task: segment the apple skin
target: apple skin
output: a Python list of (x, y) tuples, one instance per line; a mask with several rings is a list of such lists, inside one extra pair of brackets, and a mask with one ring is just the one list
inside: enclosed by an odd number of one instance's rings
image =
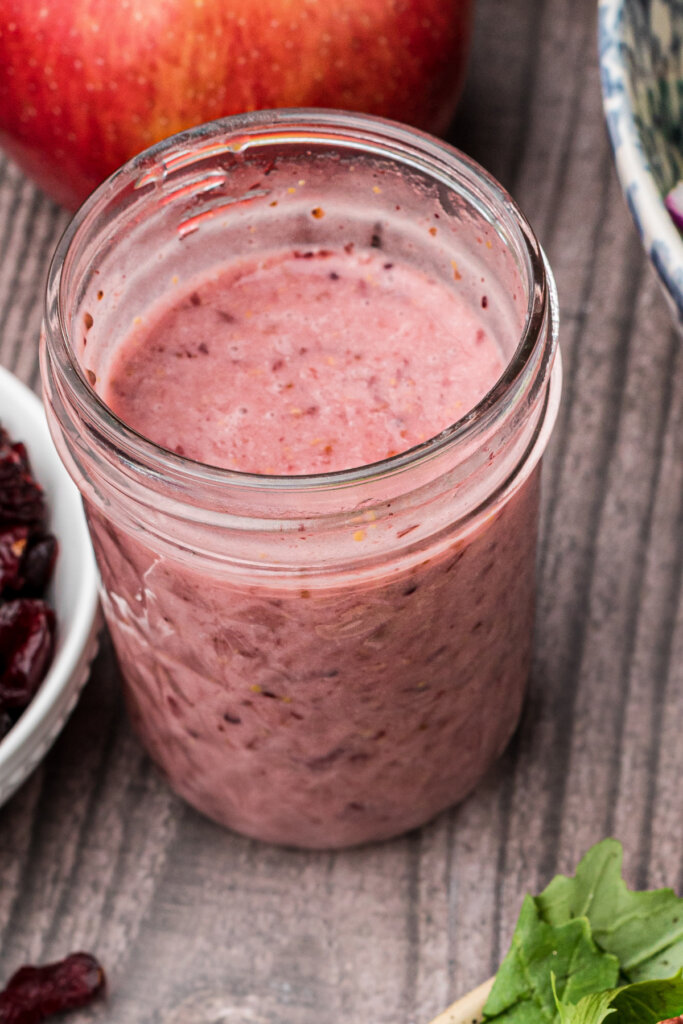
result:
[(448, 129), (462, 84), (471, 33), (473, 0), (116, 0), (2, 0), (0, 7), (0, 144), (45, 190), (65, 206), (74, 208), (111, 172), (142, 149), (185, 128), (226, 115), (276, 107), (326, 107), (359, 110), (406, 122), (440, 135)]

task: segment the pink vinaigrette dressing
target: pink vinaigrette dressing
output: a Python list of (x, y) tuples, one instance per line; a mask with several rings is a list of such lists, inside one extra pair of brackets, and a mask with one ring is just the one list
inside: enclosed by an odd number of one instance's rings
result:
[(386, 122), (330, 111), (270, 111), (212, 123), (165, 142), (130, 162), (88, 200), (60, 244), (49, 275), (42, 356), (47, 415), (59, 451), (82, 493), (102, 582), (102, 601), (134, 729), (174, 790), (200, 812), (249, 837), (302, 847), (332, 848), (385, 839), (417, 827), (467, 795), (503, 750), (519, 720), (531, 660), (540, 461), (556, 412), (560, 375), (552, 372), (557, 326), (555, 291), (538, 242), (511, 198), (476, 165), (441, 142)]
[(500, 351), (485, 328), (485, 312), (475, 313), (456, 291), (414, 269), (370, 252), (307, 251), (271, 254), (232, 265), (179, 297), (173, 294), (140, 323), (118, 349), (102, 386), (103, 399), (124, 422), (165, 448), (204, 463), (249, 473), (290, 475), (323, 473), (370, 464), (408, 449), (432, 437), (470, 410), (497, 380), (505, 367)]
[[(207, 814), (246, 833), (298, 845), (337, 846), (387, 836), (417, 824), (468, 792), (485, 764), (500, 752), (516, 722), (528, 667), (537, 490), (535, 476), (504, 510), (435, 559), (425, 558), (406, 573), (379, 572), (372, 582), (291, 586), (230, 584), (184, 565), (175, 568), (91, 512), (91, 526), (108, 595), (105, 606), (129, 689), (129, 702), (138, 730), (176, 789)], [(262, 474), (320, 473), (371, 463), (432, 437), (466, 412), (488, 391), (503, 370), (502, 355), (486, 328), (486, 302), (476, 311), (453, 288), (373, 251), (274, 253), (233, 263), (163, 298), (119, 345), (98, 385), (106, 402), (128, 425), (173, 452), (213, 465)], [(371, 519), (353, 527), (358, 549), (373, 542)]]

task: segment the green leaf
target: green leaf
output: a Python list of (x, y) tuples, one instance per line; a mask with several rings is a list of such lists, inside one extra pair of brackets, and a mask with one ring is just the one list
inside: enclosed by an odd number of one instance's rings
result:
[(599, 949), (616, 956), (620, 962), (623, 979), (631, 982), (670, 977), (683, 967), (683, 902), (669, 888), (640, 893), (629, 890), (621, 877), (622, 845), (613, 839), (607, 839), (590, 849), (579, 864), (574, 877), (556, 876), (535, 900), (543, 920), (555, 927), (582, 915), (588, 918), (594, 940)]
[(680, 973), (669, 979), (652, 980), (633, 984), (610, 991), (594, 993), (583, 998), (575, 1005), (568, 1005), (558, 1001), (561, 1024), (601, 1024), (609, 1015), (611, 1024), (656, 1024), (679, 1014), (683, 1006), (683, 978)]
[[(604, 991), (592, 993), (582, 998), (578, 1003), (573, 1005), (563, 1003), (557, 1000), (557, 1008), (561, 1024), (601, 1024), (608, 1016), (613, 1016), (616, 1011), (612, 1004), (615, 994), (617, 990), (612, 989)], [(610, 1024), (614, 1024), (613, 1020)]]
[(510, 949), (497, 974), (494, 985), (484, 1008), (484, 1020), (495, 1020), (501, 1024), (548, 1024), (559, 1019), (553, 988), (553, 975), (558, 998), (565, 1002), (574, 1003), (588, 993), (613, 988), (618, 980), (619, 964), (616, 958), (597, 949), (591, 937), (589, 924), (586, 918), (580, 918), (555, 926), (543, 921), (533, 898), (527, 895), (523, 903)]

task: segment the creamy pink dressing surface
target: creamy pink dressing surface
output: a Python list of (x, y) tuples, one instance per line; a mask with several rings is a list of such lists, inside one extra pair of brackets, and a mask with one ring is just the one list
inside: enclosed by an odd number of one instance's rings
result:
[[(132, 719), (155, 760), (181, 795), (219, 822), (265, 840), (311, 847), (334, 847), (388, 837), (419, 825), (464, 796), (503, 749), (518, 719), (530, 658), (538, 481), (536, 472), (509, 500), (415, 557), (405, 569), (379, 562), (369, 576), (318, 574), (284, 580), (239, 576), (158, 551), (152, 536), (116, 525), (90, 507), (91, 527), (103, 578), (105, 610), (124, 674)], [(309, 255), (289, 252), (228, 266), (179, 294), (171, 293), (124, 339), (99, 386), (112, 408), (134, 428), (173, 451), (216, 465), (266, 474), (325, 472), (375, 461), (433, 436), (473, 405), (492, 385), (502, 370), (501, 354), (486, 327), (486, 308), (470, 309), (452, 289), (374, 252), (342, 252)]]
[(432, 437), (472, 408), (500, 376), (504, 366), (499, 347), (487, 332), (484, 309), (475, 313), (456, 291), (410, 267), (389, 261), (382, 254), (321, 251), (287, 252), (236, 263), (161, 310), (153, 310), (120, 347), (105, 382), (104, 398), (121, 419), (164, 447), (204, 463), (252, 473), (285, 475), (327, 472), (366, 465), (408, 449)]

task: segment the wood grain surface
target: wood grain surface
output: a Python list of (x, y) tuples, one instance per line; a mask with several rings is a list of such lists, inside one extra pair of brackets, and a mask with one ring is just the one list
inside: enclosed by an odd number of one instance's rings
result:
[[(422, 1024), (494, 971), (506, 948), (524, 891), (538, 889), (555, 871), (569, 869), (588, 845), (609, 833), (622, 838), (630, 882), (683, 888), (683, 610), (683, 349), (621, 197), (602, 120), (593, 0), (480, 0), (469, 84), (451, 137), (506, 184), (525, 209), (550, 257), (560, 290), (565, 387), (559, 422), (545, 462), (544, 520), (539, 553), (539, 601), (534, 666), (523, 722), (508, 752), (470, 799), (423, 829), (391, 843), (332, 855), (271, 848), (223, 831), (184, 806), (157, 776), (129, 729), (120, 699), (117, 670), (106, 640), (83, 698), (48, 759), (0, 813), (0, 981), (22, 962), (48, 960), (80, 947), (96, 951), (109, 970), (109, 1002), (73, 1019), (143, 1024)], [(68, 219), (9, 163), (0, 161), (0, 362), (38, 389), (37, 346), (43, 287), (50, 255)]]

